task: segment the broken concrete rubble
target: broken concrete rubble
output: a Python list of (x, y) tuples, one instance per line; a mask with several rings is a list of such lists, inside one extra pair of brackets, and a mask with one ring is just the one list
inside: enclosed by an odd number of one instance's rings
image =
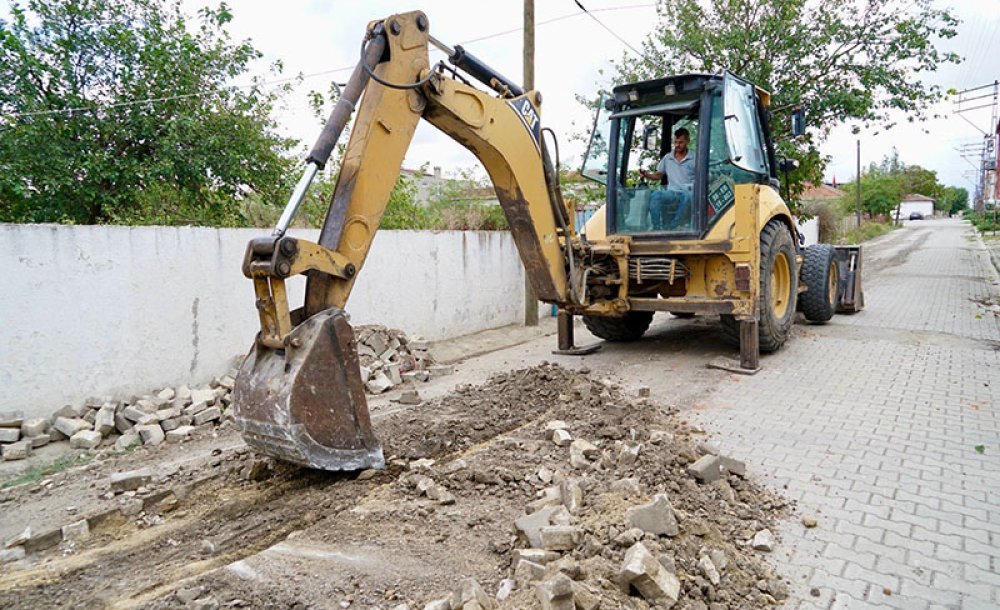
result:
[(74, 434), (70, 439), (70, 444), (72, 448), (87, 449), (94, 449), (100, 444), (103, 438), (99, 432), (92, 430), (82, 430)]
[(672, 506), (666, 494), (657, 494), (649, 504), (628, 509), (626, 513), (626, 519), (632, 526), (653, 534), (673, 537), (679, 534), (678, 522)]
[(753, 549), (766, 552), (773, 550), (774, 542), (774, 537), (770, 530), (764, 529), (757, 532), (752, 539), (751, 545)]
[(619, 583), (625, 589), (633, 588), (644, 598), (649, 602), (659, 604), (667, 608), (671, 607), (678, 601), (680, 592), (680, 582), (676, 576), (665, 569), (641, 542), (637, 542), (626, 553), (619, 575)]
[(535, 586), (536, 596), (543, 610), (575, 610), (573, 588), (571, 579), (565, 575), (560, 573), (548, 580)]

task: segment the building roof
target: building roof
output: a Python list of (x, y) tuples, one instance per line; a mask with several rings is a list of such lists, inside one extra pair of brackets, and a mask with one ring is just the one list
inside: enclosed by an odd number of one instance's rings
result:
[(902, 201), (907, 202), (934, 202), (934, 199), (921, 194), (909, 194), (903, 197)]
[(846, 192), (835, 187), (823, 184), (819, 185), (815, 185), (806, 183), (807, 185), (801, 196), (801, 200), (812, 200), (835, 199), (847, 195)]

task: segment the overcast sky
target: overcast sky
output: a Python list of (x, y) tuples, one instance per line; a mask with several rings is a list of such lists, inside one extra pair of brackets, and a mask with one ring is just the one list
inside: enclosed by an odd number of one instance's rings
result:
[[(386, 0), (290, 0), (281, 4), (260, 0), (230, 2), (235, 18), (229, 29), (235, 37), (251, 39), (268, 61), (283, 60), (285, 75), (325, 73), (307, 77), (275, 114), (285, 133), (310, 145), (320, 129), (305, 100), (308, 90), (327, 91), (331, 78), (343, 83), (358, 58), (361, 37), (368, 21), (418, 7), (428, 13), (432, 35), (449, 44), (463, 43), (473, 53), (516, 82), (522, 82), (522, 2), (459, 2), (448, 0), (423, 0), (415, 4)], [(569, 141), (572, 134), (588, 130), (593, 117), (575, 101), (574, 94), (591, 95), (598, 83), (607, 84), (611, 58), (619, 58), (625, 47), (621, 41), (579, 10), (573, 0), (536, 0), (536, 88), (543, 93), (542, 123), (558, 133), (565, 165), (579, 165), (583, 145)], [(915, 126), (900, 117), (902, 126), (876, 135), (872, 129), (853, 136), (850, 125), (836, 130), (820, 149), (832, 158), (826, 176), (845, 183), (855, 175), (855, 140), (861, 138), (863, 165), (879, 160), (896, 147), (903, 162), (936, 170), (942, 183), (973, 188), (964, 174), (972, 169), (954, 148), (982, 141), (982, 131), (991, 131), (989, 109), (956, 115), (950, 102), (934, 109), (946, 117)], [(960, 66), (948, 66), (928, 79), (946, 89), (965, 89), (992, 82), (1000, 77), (1000, 0), (966, 0), (940, 3), (953, 8), (962, 21), (958, 37), (942, 44), (942, 48), (960, 53), (966, 59)], [(636, 46), (656, 24), (655, 3), (639, 1), (582, 0), (585, 7), (610, 29)], [(404, 164), (412, 169), (425, 163), (442, 166), (446, 174), (460, 167), (479, 166), (474, 157), (428, 124), (422, 122)], [(208, 3), (201, 0), (187, 0), (186, 6), (194, 8)], [(431, 63), (443, 57), (435, 51)]]

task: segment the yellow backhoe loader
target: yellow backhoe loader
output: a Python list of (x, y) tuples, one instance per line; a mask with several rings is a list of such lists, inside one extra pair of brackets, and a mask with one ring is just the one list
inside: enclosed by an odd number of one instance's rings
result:
[[(249, 243), (242, 270), (254, 282), (261, 329), (235, 383), (235, 419), (249, 445), (259, 452), (313, 468), (339, 470), (384, 467), (383, 451), (371, 428), (353, 332), (343, 312), (356, 277), (363, 265), (418, 122), (422, 117), (479, 157), (492, 181), (527, 274), (539, 299), (559, 306), (559, 352), (582, 353), (574, 346), (573, 317), (579, 315), (594, 334), (610, 341), (639, 339), (656, 311), (720, 315), (725, 333), (740, 347), (739, 369), (756, 371), (759, 351), (775, 351), (787, 340), (797, 307), (810, 321), (827, 321), (837, 311), (857, 311), (862, 304), (859, 248), (801, 247), (795, 222), (778, 192), (778, 163), (770, 136), (767, 93), (729, 73), (685, 75), (618, 86), (601, 107), (582, 173), (606, 185), (606, 203), (579, 234), (574, 228), (575, 211), (563, 200), (556, 169), (540, 124), (542, 97), (537, 91), (526, 91), (459, 46), (452, 48), (431, 37), (429, 19), (421, 12), (409, 12), (370, 23), (361, 46), (361, 58), (307, 160), (306, 170), (272, 234)], [(323, 168), (360, 99), (360, 103), (327, 216), (316, 244), (285, 233), (315, 174)], [(638, 169), (652, 167), (670, 151), (671, 136), (683, 126), (689, 132), (695, 179), (691, 185), (650, 184), (639, 178)], [(284, 280), (298, 273), (307, 276), (304, 306), (291, 310)], [(429, 44), (443, 51), (451, 62), (430, 66)], [(470, 78), (489, 88), (473, 87)]]

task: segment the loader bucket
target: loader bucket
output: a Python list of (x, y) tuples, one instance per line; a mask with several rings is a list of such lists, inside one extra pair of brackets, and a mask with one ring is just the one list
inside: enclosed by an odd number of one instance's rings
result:
[(864, 306), (864, 298), (862, 286), (862, 245), (845, 245), (843, 246), (835, 246), (839, 275), (839, 297), (836, 313), (855, 313), (862, 310)]
[(271, 349), (256, 342), (242, 365), (234, 387), (233, 404), (236, 421), (247, 444), (257, 452), (282, 460), (321, 470), (354, 470), (385, 467), (382, 447), (373, 433), (361, 376), (354, 334), (343, 311), (332, 308), (315, 315), (295, 327), (288, 336), (285, 349)]

